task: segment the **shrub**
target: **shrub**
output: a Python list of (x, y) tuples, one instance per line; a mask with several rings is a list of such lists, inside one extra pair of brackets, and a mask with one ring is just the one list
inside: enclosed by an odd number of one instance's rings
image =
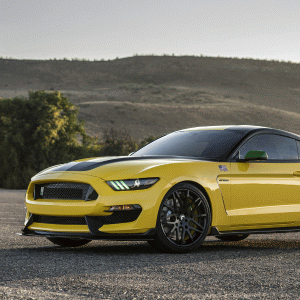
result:
[(79, 122), (77, 118), (78, 111), (71, 102), (59, 92), (53, 92), (37, 91), (35, 92), (29, 92), (29, 98), (0, 99), (0, 106), (0, 187), (4, 188), (26, 188), (32, 176), (38, 172), (50, 166), (79, 158), (90, 156), (96, 150), (95, 141), (86, 134), (82, 122)]
[(119, 130), (111, 129), (108, 131), (104, 131), (103, 143), (101, 145), (100, 156), (109, 156), (128, 155), (129, 153), (134, 152), (138, 149), (138, 145), (136, 141), (133, 140), (133, 139), (126, 130)]
[(86, 134), (83, 123), (78, 120), (78, 109), (64, 96), (59, 92), (34, 91), (36, 92), (29, 92), (29, 99), (18, 97), (11, 99), (0, 99), (0, 188), (27, 188), (29, 182), (32, 176), (47, 167), (83, 158), (99, 156), (113, 156), (126, 155), (137, 150), (152, 141), (157, 137), (151, 136), (143, 140), (139, 144), (131, 137), (127, 131), (111, 129), (104, 132), (104, 137), (102, 143)]

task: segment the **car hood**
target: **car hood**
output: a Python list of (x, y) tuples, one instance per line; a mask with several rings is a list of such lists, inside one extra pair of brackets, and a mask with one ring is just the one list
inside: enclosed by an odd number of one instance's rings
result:
[(80, 172), (80, 173), (101, 178), (105, 180), (114, 180), (153, 176), (159, 176), (158, 174), (154, 175), (152, 171), (160, 166), (171, 164), (181, 164), (187, 162), (195, 161), (195, 159), (189, 158), (184, 158), (161, 156), (133, 157), (125, 156), (123, 157), (106, 157), (76, 161), (65, 164), (52, 167), (41, 172), (36, 175), (44, 175), (55, 172), (70, 172), (75, 173)]

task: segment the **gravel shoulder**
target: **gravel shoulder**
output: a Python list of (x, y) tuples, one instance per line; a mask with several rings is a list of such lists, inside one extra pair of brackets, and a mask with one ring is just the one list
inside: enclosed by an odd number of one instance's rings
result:
[(25, 190), (13, 191), (0, 189), (0, 299), (191, 299), (299, 299), (300, 289), (300, 237), (300, 233), (296, 233), (249, 236), (245, 241), (230, 243), (220, 242), (214, 238), (207, 238), (202, 248), (195, 252), (183, 255), (158, 253), (145, 242), (94, 241), (80, 248), (64, 248), (52, 245), (47, 239), (38, 237), (22, 237), (14, 234), (21, 231), (25, 215), (24, 202)]

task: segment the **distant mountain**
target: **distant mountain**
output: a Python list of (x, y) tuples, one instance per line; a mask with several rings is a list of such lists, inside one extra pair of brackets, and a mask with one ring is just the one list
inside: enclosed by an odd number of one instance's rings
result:
[(247, 124), (271, 126), (293, 131), (300, 134), (300, 64), (286, 62), (228, 58), (181, 56), (136, 56), (108, 61), (28, 60), (0, 59), (0, 97), (5, 98), (26, 94), (28, 90), (60, 90), (80, 107), (80, 117), (85, 120), (88, 131), (94, 135), (101, 135), (104, 129), (112, 127), (116, 129), (125, 128), (136, 138), (142, 138), (148, 134), (159, 135), (181, 128), (205, 125), (228, 124)]

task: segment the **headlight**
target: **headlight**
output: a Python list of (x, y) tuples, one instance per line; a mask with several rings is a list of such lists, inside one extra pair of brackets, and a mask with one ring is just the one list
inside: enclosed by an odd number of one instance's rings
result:
[(141, 179), (132, 179), (124, 180), (112, 181), (108, 181), (106, 182), (113, 190), (118, 191), (138, 190), (146, 189), (149, 188), (155, 184), (159, 179), (160, 178), (145, 178)]

